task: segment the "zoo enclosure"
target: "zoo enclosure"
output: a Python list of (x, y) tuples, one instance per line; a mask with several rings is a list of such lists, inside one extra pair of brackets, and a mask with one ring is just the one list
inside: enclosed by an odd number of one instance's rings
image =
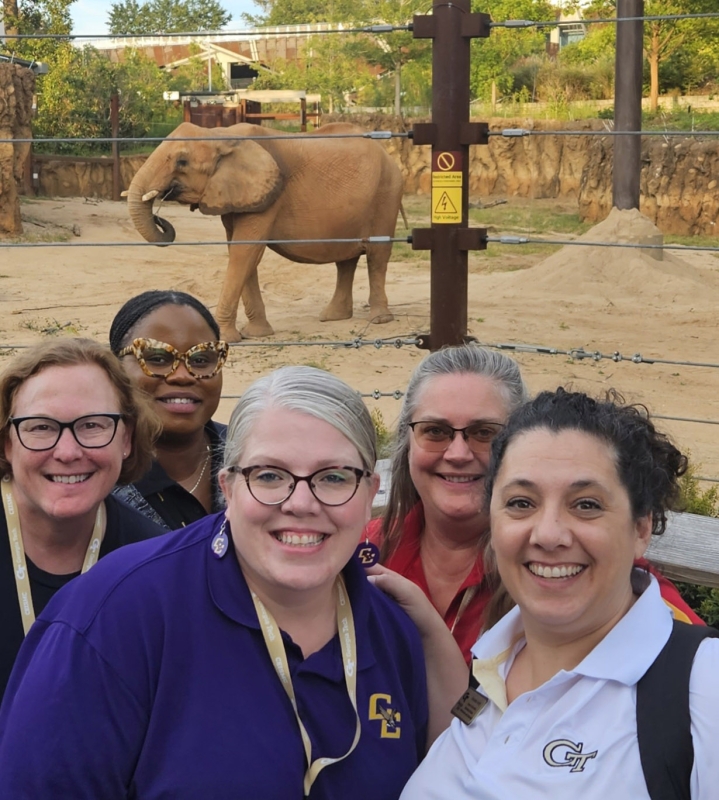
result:
[[(609, 246), (632, 246), (618, 243), (594, 243), (538, 239), (527, 237), (489, 237), (485, 229), (467, 227), (467, 166), (469, 145), (487, 144), (490, 134), (485, 124), (468, 122), (469, 96), (464, 76), (469, 64), (469, 38), (488, 36), (492, 26), (520, 28), (546, 24), (529, 21), (509, 21), (505, 23), (492, 23), (487, 15), (469, 13), (469, 4), (461, 0), (452, 6), (435, 1), (433, 17), (415, 17), (413, 24), (396, 29), (412, 29), (416, 38), (435, 38), (434, 57), (435, 77), (433, 111), (435, 122), (417, 126), (407, 135), (416, 145), (431, 144), (434, 152), (432, 186), (432, 228), (415, 229), (410, 237), (386, 241), (408, 241), (414, 249), (428, 249), (432, 252), (431, 333), (416, 338), (415, 345), (435, 349), (445, 344), (456, 344), (466, 339), (467, 277), (467, 252), (471, 249), (484, 249), (488, 243), (515, 244), (549, 244)], [(535, 131), (512, 129), (500, 133), (507, 137), (539, 135)], [(719, 564), (709, 564), (704, 580), (708, 580), (719, 571)], [(369, 138), (387, 139), (393, 134), (378, 131), (368, 134)], [(696, 522), (687, 517), (677, 517), (689, 521), (693, 549)], [(616, 132), (623, 136), (642, 136), (642, 130)], [(694, 364), (683, 362), (695, 366), (718, 368), (718, 364)], [(109, 141), (117, 148), (121, 140), (114, 135)], [(676, 563), (679, 556), (674, 554), (667, 563)], [(195, 242), (180, 245), (220, 244)], [(592, 135), (577, 130), (573, 135)], [(716, 136), (716, 132), (696, 132)], [(455, 15), (454, 10), (460, 11), (464, 16)], [(635, 363), (648, 361), (640, 358)]]

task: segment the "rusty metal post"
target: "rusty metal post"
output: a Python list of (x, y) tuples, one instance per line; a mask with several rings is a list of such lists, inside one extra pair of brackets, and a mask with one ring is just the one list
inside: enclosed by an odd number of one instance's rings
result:
[[(643, 59), (643, 20), (633, 20), (616, 23), (615, 100), (615, 131), (641, 131)], [(641, 136), (637, 135), (614, 136), (613, 197), (613, 205), (619, 209), (639, 209), (640, 201), (641, 155)], [(617, 0), (617, 18), (644, 16), (644, 0)]]
[(307, 111), (306, 98), (302, 97), (300, 100), (300, 112), (301, 132), (307, 132)]
[(469, 144), (487, 143), (487, 124), (469, 122), (470, 86), (470, 38), (489, 36), (489, 17), (485, 14), (471, 14), (470, 0), (458, 0), (449, 4), (443, 0), (434, 0), (432, 16), (415, 16), (413, 22), (414, 38), (433, 38), (433, 82), (432, 123), (413, 126), (413, 143), (432, 145), (432, 229), (413, 230), (413, 249), (431, 249), (430, 337), (423, 344), (433, 350), (449, 345), (459, 345), (465, 341), (467, 333), (468, 275), (468, 250), (486, 247), (481, 241), (486, 232), (482, 229), (468, 229), (468, 200)]
[[(120, 143), (117, 141), (112, 141), (112, 148), (113, 167), (112, 174), (112, 199), (115, 201), (120, 201), (122, 188), (121, 183), (120, 156)], [(119, 138), (119, 98), (118, 94), (112, 94), (110, 105), (111, 134), (113, 139)]]

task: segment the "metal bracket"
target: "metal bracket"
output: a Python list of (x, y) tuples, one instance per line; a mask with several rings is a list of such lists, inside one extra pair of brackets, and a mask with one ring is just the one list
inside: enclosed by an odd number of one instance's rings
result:
[(462, 251), (479, 250), (486, 250), (487, 246), (487, 228), (457, 228), (457, 243), (458, 249)]
[(436, 18), (432, 15), (413, 15), (412, 28), (413, 36), (415, 39), (424, 38), (435, 38)]
[(433, 145), (436, 143), (438, 127), (436, 123), (415, 123), (408, 136), (415, 145)]
[(435, 231), (431, 228), (424, 228), (418, 229), (416, 228), (411, 230), (411, 245), (413, 250), (432, 250), (434, 247), (434, 237)]
[[(461, 36), (465, 38), (485, 38), (489, 37), (491, 30), (490, 24), (491, 18), (489, 14), (481, 13), (464, 14), (461, 20)], [(412, 30), (414, 39), (427, 38), (434, 38), (436, 34), (437, 18), (433, 15), (414, 15), (412, 25)]]
[(459, 140), (461, 145), (489, 145), (489, 127), (488, 123), (480, 122), (463, 122), (460, 128), (460, 135)]
[(466, 38), (485, 38), (489, 37), (491, 30), (490, 24), (491, 22), (491, 15), (484, 13), (474, 13), (463, 16), (461, 24), (461, 35)]

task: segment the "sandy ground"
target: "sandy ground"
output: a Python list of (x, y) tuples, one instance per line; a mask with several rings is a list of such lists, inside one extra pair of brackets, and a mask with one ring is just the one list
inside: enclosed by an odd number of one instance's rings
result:
[[(659, 262), (616, 249), (592, 253), (576, 247), (548, 258), (542, 252), (522, 259), (513, 253), (490, 269), (472, 264), (469, 281), (470, 332), (483, 342), (542, 345), (564, 349), (577, 348), (680, 361), (719, 363), (717, 345), (717, 307), (719, 300), (719, 261), (711, 254), (686, 252)], [(195, 294), (214, 309), (227, 260), (224, 246), (178, 247), (45, 247), (0, 249), (0, 344), (28, 344), (49, 335), (80, 334), (106, 341), (111, 319), (121, 304), (133, 294), (152, 288), (176, 288)], [(367, 276), (361, 261), (355, 283), (354, 319), (320, 324), (318, 314), (333, 293), (335, 267), (293, 264), (268, 251), (260, 267), (260, 282), (277, 342), (406, 336), (429, 328), (429, 261), (397, 261), (390, 264), (386, 289), (396, 321), (385, 325), (366, 325)], [(646, 403), (655, 414), (719, 421), (719, 370), (689, 366), (579, 361), (564, 356), (517, 353), (532, 391), (568, 384), (595, 393), (614, 387), (633, 400)], [(362, 392), (401, 390), (424, 352), (413, 347), (347, 348), (308, 346), (261, 346), (234, 348), (225, 375), (225, 395), (236, 395), (256, 377), (282, 364), (303, 363), (328, 368)], [(138, 243), (141, 239), (132, 226), (124, 203), (78, 199), (28, 201), (22, 205), (27, 236), (51, 239), (66, 234), (70, 245), (97, 242)], [(662, 422), (681, 446), (689, 449), (701, 475), (719, 477), (719, 426), (689, 422)], [(166, 205), (162, 213), (174, 224), (182, 241), (219, 241), (225, 236), (220, 220)], [(388, 425), (394, 424), (400, 405), (394, 398), (366, 401), (379, 409)], [(235, 400), (228, 396), (219, 407), (218, 418), (226, 422)], [(0, 350), (0, 361), (12, 353)]]

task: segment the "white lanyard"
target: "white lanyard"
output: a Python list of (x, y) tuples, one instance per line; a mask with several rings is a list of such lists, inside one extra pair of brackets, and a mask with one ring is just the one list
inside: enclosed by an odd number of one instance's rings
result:
[[(12, 478), (6, 474), (2, 479), (2, 498), (9, 538), (18, 598), (25, 636), (35, 620), (35, 615), (31, 593), (31, 589), (16, 503), (12, 488)], [(83, 574), (97, 562), (105, 531), (105, 508), (103, 502), (98, 508), (92, 536), (87, 548), (82, 569)]]
[(273, 617), (253, 591), (252, 597), (267, 649), (277, 674), (291, 702), (299, 727), (305, 751), (307, 767), (304, 779), (304, 796), (308, 797), (312, 785), (323, 768), (342, 760), (351, 754), (359, 742), (361, 730), (361, 724), (357, 708), (356, 686), (357, 682), (356, 637), (352, 611), (342, 576), (338, 576), (335, 586), (337, 595), (336, 607), (337, 619), (347, 692), (356, 715), (356, 729), (354, 739), (349, 749), (343, 756), (336, 758), (321, 757), (312, 762), (312, 745), (305, 727), (300, 718), (287, 659), (279, 628)]

